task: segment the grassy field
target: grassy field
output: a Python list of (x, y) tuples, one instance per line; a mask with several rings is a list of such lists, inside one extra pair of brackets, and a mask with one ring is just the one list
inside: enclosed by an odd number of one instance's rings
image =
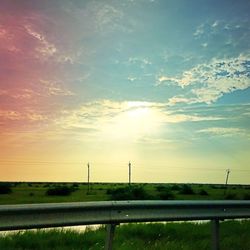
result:
[[(137, 250), (141, 249), (150, 250), (205, 250), (211, 249), (211, 227), (209, 223), (198, 224), (188, 223), (167, 223), (165, 224), (157, 223), (151, 224), (133, 224), (118, 226), (115, 234), (114, 243), (114, 250)], [(37, 249), (52, 249), (56, 250), (71, 249), (92, 250), (103, 249), (105, 238), (105, 230), (103, 227), (96, 230), (86, 230), (85, 232), (71, 231), (63, 229), (55, 230), (44, 230), (30, 231), (32, 230), (5, 235), (7, 236), (0, 235), (0, 249), (10, 250), (17, 249)], [(250, 242), (250, 221), (228, 221), (221, 223), (221, 231), (220, 240), (221, 250), (249, 250)]]
[[(117, 197), (112, 195), (112, 191), (119, 189), (118, 194), (123, 188), (127, 193), (128, 185), (123, 183), (92, 183), (89, 193), (87, 184), (83, 183), (7, 183), (10, 187), (11, 191), (10, 193), (0, 194), (0, 204), (50, 203), (51, 202), (68, 202), (91, 201), (100, 201), (111, 200)], [(164, 200), (170, 199), (183, 200), (197, 200), (204, 199), (202, 200), (219, 199), (241, 199), (250, 200), (250, 186), (246, 185), (228, 185), (226, 192), (223, 185), (207, 184), (191, 184), (187, 185), (179, 184), (146, 184), (133, 184), (132, 188), (139, 190), (141, 192), (134, 198), (129, 199), (141, 199)], [(72, 193), (65, 195), (48, 195), (47, 191), (56, 187), (65, 187), (72, 188)], [(187, 186), (193, 192), (186, 192), (187, 190), (183, 190), (183, 186)], [(0, 183), (3, 185), (6, 183)], [(0, 192), (1, 190), (1, 184), (0, 186)], [(119, 201), (120, 197), (117, 198)], [(142, 190), (144, 195), (142, 195)]]
[[(250, 186), (246, 185), (228, 185), (227, 190), (223, 185), (195, 184), (133, 184), (130, 188), (128, 184), (120, 183), (92, 183), (89, 191), (87, 183), (0, 183), (0, 204), (16, 204), (62, 202), (97, 201), (112, 200), (141, 199), (166, 200), (170, 199), (185, 200), (234, 199), (250, 200)], [(198, 224), (188, 223), (156, 223), (154, 224), (131, 224), (118, 226), (116, 231), (114, 243), (114, 249), (128, 250), (139, 249), (152, 250), (150, 249), (165, 250), (190, 250), (211, 249), (211, 229), (209, 223)], [(105, 238), (105, 230), (103, 227), (96, 230), (86, 230), (85, 232), (71, 231), (65, 229), (51, 230), (29, 230), (6, 234), (0, 234), (0, 249), (10, 250), (15, 249), (91, 249), (103, 249)], [(249, 250), (250, 242), (250, 221), (229, 221), (221, 223), (221, 249), (230, 250)]]

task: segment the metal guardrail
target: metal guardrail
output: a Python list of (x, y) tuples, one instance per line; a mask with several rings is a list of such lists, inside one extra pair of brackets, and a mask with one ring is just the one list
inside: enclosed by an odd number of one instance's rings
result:
[(115, 225), (122, 223), (137, 222), (175, 221), (198, 220), (212, 220), (212, 249), (219, 250), (219, 220), (245, 218), (250, 218), (250, 201), (107, 201), (103, 202), (91, 202), (69, 203), (30, 204), (24, 205), (0, 205), (0, 230), (10, 230), (57, 227), (96, 224), (107, 224), (107, 230), (106, 249), (112, 249), (112, 243), (115, 230)]

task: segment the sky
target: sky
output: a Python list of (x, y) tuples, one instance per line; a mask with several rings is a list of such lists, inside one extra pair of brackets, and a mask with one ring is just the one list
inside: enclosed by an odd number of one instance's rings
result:
[(242, 0), (107, 0), (59, 0), (24, 0), (0, 0), (0, 181), (87, 181), (87, 163), (90, 163), (90, 180), (97, 182), (128, 182), (128, 162), (132, 163), (132, 182), (156, 182), (225, 183), (226, 169), (230, 169), (229, 183), (250, 184), (250, 5), (250, 1)]

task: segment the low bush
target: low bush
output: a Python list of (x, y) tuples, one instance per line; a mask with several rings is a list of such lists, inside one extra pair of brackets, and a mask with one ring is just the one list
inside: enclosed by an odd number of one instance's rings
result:
[(194, 194), (194, 192), (191, 186), (186, 184), (182, 185), (180, 190), (179, 191), (180, 194), (189, 195)]
[(203, 189), (199, 191), (199, 195), (207, 196), (208, 194), (208, 192)]
[(229, 193), (225, 195), (225, 199), (230, 200), (232, 200), (237, 199), (237, 195), (234, 193)]
[(243, 199), (246, 200), (250, 200), (250, 193), (246, 193), (245, 195), (244, 193)]
[(154, 188), (159, 192), (160, 192), (164, 191), (169, 190), (169, 187), (162, 185), (158, 185)]
[(46, 193), (47, 195), (52, 196), (65, 196), (70, 195), (74, 190), (75, 192), (75, 189), (71, 187), (65, 186), (58, 186), (50, 188), (46, 191)]
[(177, 191), (181, 190), (181, 186), (176, 184), (175, 184), (171, 186), (171, 190), (173, 191)]
[(72, 188), (77, 189), (75, 190), (79, 189), (79, 184), (77, 183), (73, 183), (72, 186)]
[(165, 190), (161, 192), (160, 193), (159, 195), (160, 199), (165, 200), (173, 200), (175, 197), (173, 193), (169, 190)]
[(159, 192), (159, 196), (158, 197), (162, 200), (170, 200), (174, 199), (174, 195), (171, 191), (171, 187), (164, 185), (159, 185), (155, 187), (158, 192)]
[(146, 192), (143, 187), (124, 187), (126, 188), (109, 189), (107, 190), (107, 194), (110, 195), (112, 200), (141, 200), (150, 199), (150, 195), (146, 193)]
[(12, 192), (11, 185), (12, 184), (6, 183), (0, 183), (0, 194), (8, 194)]

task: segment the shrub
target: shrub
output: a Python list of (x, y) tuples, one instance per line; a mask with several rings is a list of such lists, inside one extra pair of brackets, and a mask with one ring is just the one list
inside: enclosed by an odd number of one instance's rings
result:
[(126, 188), (109, 189), (107, 190), (107, 194), (111, 195), (111, 199), (114, 200), (142, 200), (149, 199), (150, 197), (146, 192), (143, 187), (124, 187)]
[(74, 191), (75, 191), (72, 187), (62, 186), (57, 186), (55, 187), (49, 188), (46, 192), (47, 195), (54, 196), (65, 196), (69, 195)]
[(149, 197), (149, 196), (146, 192), (143, 187), (136, 187), (131, 189), (133, 198), (132, 196), (132, 198), (137, 200), (144, 199), (148, 199)]
[(79, 190), (79, 185), (75, 183), (73, 184), (69, 187), (72, 191), (72, 192), (78, 190)]
[(165, 191), (170, 189), (166, 186), (162, 185), (159, 185), (155, 187), (158, 192), (160, 192)]
[(209, 186), (212, 188), (215, 189), (226, 189), (225, 185), (214, 184)]
[(108, 188), (106, 192), (106, 194), (111, 195), (113, 193), (113, 189)]
[(237, 199), (237, 195), (234, 193), (229, 193), (225, 195), (225, 199), (230, 200), (232, 200)]
[(180, 190), (179, 193), (182, 194), (189, 195), (194, 194), (194, 192), (191, 186), (186, 184), (182, 185)]
[(77, 183), (73, 183), (72, 186), (72, 188), (79, 189), (79, 184)]
[(208, 192), (203, 189), (201, 191), (200, 189), (199, 195), (207, 196), (208, 194)]
[(12, 184), (6, 183), (0, 183), (0, 194), (8, 194), (12, 192), (11, 185)]
[(245, 195), (244, 193), (243, 199), (246, 200), (250, 200), (250, 193), (246, 193)]
[(174, 194), (169, 190), (165, 190), (161, 192), (160, 195), (159, 195), (162, 200), (170, 200), (174, 199)]
[(171, 190), (175, 191), (179, 191), (181, 188), (181, 186), (176, 184), (175, 184), (171, 186)]

